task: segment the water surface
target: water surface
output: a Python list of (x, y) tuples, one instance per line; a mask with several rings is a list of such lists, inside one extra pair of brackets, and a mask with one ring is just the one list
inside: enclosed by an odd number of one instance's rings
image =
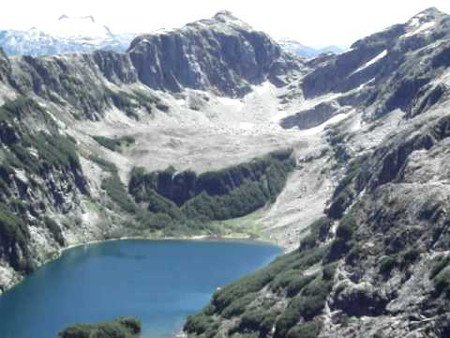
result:
[(68, 325), (78, 322), (93, 322), (112, 319), (122, 315), (134, 316), (141, 319), (144, 331), (143, 337), (149, 338), (171, 337), (182, 325), (187, 315), (194, 313), (206, 305), (215, 289), (265, 265), (281, 252), (280, 248), (269, 244), (237, 241), (164, 241), (127, 240), (106, 242), (74, 248), (66, 251), (61, 258), (44, 266), (28, 277), (19, 285), (0, 297), (0, 338), (46, 338), (55, 337), (59, 331)]

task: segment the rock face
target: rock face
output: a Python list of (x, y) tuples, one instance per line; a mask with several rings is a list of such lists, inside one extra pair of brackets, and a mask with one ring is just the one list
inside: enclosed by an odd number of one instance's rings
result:
[[(200, 313), (188, 319), (184, 329), (189, 337), (205, 336), (214, 337), (247, 335), (254, 337), (447, 337), (449, 333), (449, 247), (450, 221), (449, 150), (450, 122), (448, 90), (449, 80), (448, 28), (450, 17), (434, 9), (427, 9), (404, 24), (394, 26), (355, 43), (350, 51), (338, 56), (316, 62), (316, 67), (299, 82), (309, 107), (281, 121), (284, 128), (309, 128), (319, 124), (347, 108), (344, 119), (326, 129), (331, 155), (341, 169), (333, 173), (340, 178), (324, 211), (325, 216), (309, 226), (309, 233), (303, 235), (298, 250), (278, 259), (262, 271), (223, 288), (215, 293), (210, 304)], [(314, 159), (305, 157), (302, 166), (307, 167)]]
[[(158, 115), (170, 115), (172, 107), (192, 114), (190, 109), (180, 108), (184, 102), (183, 97), (190, 96), (190, 106), (196, 112), (205, 104), (216, 94), (229, 97), (225, 101), (249, 92), (252, 86), (268, 81), (281, 85), (294, 73), (307, 69), (301, 61), (284, 53), (266, 34), (256, 31), (227, 12), (221, 12), (211, 19), (192, 23), (179, 30), (137, 37), (126, 53), (103, 50), (82, 54), (39, 56), (24, 55), (11, 57), (0, 51), (0, 140), (2, 144), (0, 158), (0, 291), (4, 291), (47, 260), (57, 256), (61, 248), (82, 242), (129, 235), (147, 236), (156, 229), (168, 228), (180, 211), (176, 210), (169, 216), (172, 199), (181, 205), (175, 193), (184, 187), (168, 178), (167, 185), (161, 184), (161, 193), (169, 199), (159, 198), (157, 206), (140, 208), (127, 190), (129, 175), (132, 167), (123, 151), (135, 143), (131, 124), (142, 130)], [(243, 204), (239, 202), (234, 213), (225, 213), (218, 209), (221, 219), (244, 215), (273, 201), (282, 189), (286, 174), (278, 162), (269, 168), (270, 174), (263, 173), (233, 195), (252, 203)], [(96, 121), (124, 133), (123, 144), (115, 138), (109, 138), (84, 129), (97, 130)], [(98, 27), (92, 18), (82, 18), (99, 29), (98, 38), (111, 35), (106, 28)], [(213, 204), (207, 193), (194, 192)], [(41, 40), (37, 40), (35, 47), (48, 48)], [(185, 176), (178, 175), (177, 180), (190, 177), (188, 170)], [(252, 188), (257, 194), (250, 197)], [(195, 108), (195, 96), (199, 107)]]
[(142, 101), (132, 93), (117, 92), (111, 87), (134, 84), (143, 84), (152, 89), (179, 92), (187, 88), (212, 91), (220, 95), (231, 96), (241, 96), (250, 91), (252, 86), (269, 80), (278, 85), (283, 84), (289, 73), (303, 70), (307, 68), (302, 62), (284, 53), (275, 42), (263, 33), (256, 31), (227, 12), (221, 12), (211, 19), (192, 23), (180, 29), (169, 32), (139, 36), (132, 43), (127, 52), (123, 54), (110, 51), (96, 51), (91, 54), (78, 54), (66, 56), (51, 56), (41, 57), (23, 56), (10, 60), (2, 53), (0, 67), (0, 76), (12, 87), (23, 95), (35, 94), (58, 105), (63, 102), (72, 107), (78, 118), (99, 119), (107, 109), (114, 105), (123, 110), (122, 105), (142, 105)]
[(450, 17), (434, 8), (431, 8), (420, 13), (404, 24), (399, 24), (355, 42), (347, 52), (324, 60), (311, 60), (308, 65), (315, 69), (305, 76), (300, 84), (304, 98), (312, 100), (323, 95), (346, 94), (331, 102), (322, 102), (311, 108), (284, 119), (282, 126), (286, 128), (310, 126), (311, 120), (320, 123), (337, 114), (344, 112), (351, 107), (365, 106), (371, 108), (365, 113), (375, 119), (397, 109), (408, 112), (408, 116), (419, 114), (430, 107), (447, 94), (448, 86), (444, 83), (437, 85), (434, 80), (439, 77), (443, 69), (448, 67), (448, 58)]
[[(160, 233), (170, 235), (210, 230), (206, 221), (200, 227), (196, 220), (222, 220), (245, 215), (259, 208), (265, 222), (276, 216), (288, 220), (271, 229), (296, 242), (301, 236), (300, 246), (259, 272), (221, 289), (201, 313), (189, 318), (184, 331), (191, 337), (388, 337), (448, 337), (450, 330), (449, 183), (450, 87), (450, 16), (430, 8), (408, 21), (358, 41), (346, 53), (303, 61), (286, 53), (264, 33), (257, 32), (227, 12), (218, 13), (215, 17), (186, 25), (181, 29), (137, 37), (125, 54), (105, 50), (86, 54), (10, 58), (0, 52), (0, 290), (5, 290), (69, 244), (127, 236), (148, 236)], [(288, 140), (299, 160), (293, 164), (290, 152), (275, 152), (275, 158), (243, 159), (240, 152), (238, 164), (209, 171), (211, 160), (197, 174), (187, 168), (176, 170), (177, 161), (194, 162), (198, 152), (228, 157), (246, 148), (227, 146), (233, 140), (259, 149), (265, 139)], [(134, 159), (147, 156), (151, 163), (161, 157), (175, 168), (132, 169)], [(165, 150), (156, 155), (149, 151), (155, 143)], [(307, 223), (297, 215), (307, 215)]]
[(250, 91), (250, 85), (261, 83), (273, 74), (274, 67), (277, 62), (288, 62), (291, 58), (282, 51), (278, 45), (265, 34), (254, 30), (228, 12), (219, 12), (214, 18), (191, 23), (179, 30), (166, 32), (154, 35), (144, 35), (134, 39), (128, 51), (133, 64), (137, 70), (140, 81), (152, 88), (179, 91), (186, 87), (201, 90), (210, 90), (229, 96), (242, 96)]

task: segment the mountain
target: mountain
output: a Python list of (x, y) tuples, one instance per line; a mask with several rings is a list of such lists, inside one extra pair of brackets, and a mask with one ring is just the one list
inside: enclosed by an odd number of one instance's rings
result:
[[(450, 16), (431, 7), (408, 20), (355, 42), (347, 52), (307, 60), (293, 56), (263, 32), (259, 32), (226, 11), (177, 29), (137, 36), (124, 53), (101, 50), (89, 53), (32, 57), (0, 55), (0, 287), (3, 292), (70, 245), (129, 236), (149, 238), (205, 235), (239, 237), (263, 237), (284, 246), (286, 252), (263, 270), (219, 289), (202, 312), (188, 318), (183, 330), (188, 337), (448, 337), (450, 332), (449, 211), (450, 61)], [(97, 327), (80, 327), (88, 331)]]
[(308, 59), (317, 57), (322, 54), (340, 54), (344, 52), (343, 48), (336, 46), (328, 46), (320, 48), (315, 48), (304, 45), (297, 41), (290, 39), (282, 39), (278, 41), (278, 43), (282, 49), (294, 55)]
[[(232, 107), (239, 104), (245, 95), (260, 87), (276, 88), (307, 69), (302, 62), (285, 53), (265, 34), (254, 30), (227, 12), (221, 12), (212, 18), (189, 24), (180, 29), (136, 37), (126, 53), (100, 50), (92, 53), (34, 57), (30, 56), (9, 57), (0, 52), (0, 139), (2, 143), (0, 206), (0, 289), (5, 290), (40, 265), (60, 253), (60, 249), (76, 243), (131, 235), (146, 237), (181, 235), (214, 231), (209, 225), (212, 220), (223, 220), (247, 214), (273, 201), (283, 188), (288, 174), (293, 168), (292, 150), (282, 150), (289, 147), (285, 137), (278, 138), (281, 127), (274, 129), (267, 121), (269, 117), (257, 109), (262, 119), (237, 111)], [(249, 108), (262, 100), (256, 97), (245, 105)], [(230, 155), (224, 156), (218, 149), (226, 150)], [(259, 147), (246, 148), (252, 142)], [(211, 147), (203, 148), (206, 141)]]
[[(304, 189), (297, 191), (295, 205), (313, 209), (312, 203), (302, 203), (308, 200), (308, 189), (313, 189), (315, 198), (321, 195), (321, 185), (309, 186), (308, 181), (321, 182), (331, 176), (332, 195), (324, 204), (323, 213), (308, 225), (300, 220), (296, 225), (299, 229), (299, 248), (276, 260), (266, 268), (220, 289), (201, 313), (189, 318), (184, 328), (188, 337), (206, 336), (295, 337), (448, 337), (450, 333), (449, 299), (450, 281), (449, 248), (450, 224), (448, 212), (450, 206), (449, 167), (450, 156), (448, 149), (450, 132), (449, 97), (450, 74), (449, 33), (450, 16), (432, 8), (420, 13), (404, 24), (396, 25), (356, 42), (349, 51), (321, 62), (298, 82), (306, 100), (299, 112), (280, 121), (284, 127), (310, 131), (319, 128), (326, 121), (337, 121), (324, 130), (322, 149), (306, 149), (301, 153), (300, 160)], [(277, 207), (289, 202), (286, 195), (295, 182), (288, 180), (285, 190), (278, 198)], [(271, 216), (278, 217), (293, 210), (287, 208)], [(292, 94), (299, 90), (292, 85)]]
[(172, 91), (177, 91), (187, 87), (195, 89), (207, 89), (227, 95), (242, 95), (250, 91), (250, 85), (261, 83), (268, 78), (276, 83), (280, 82), (279, 78), (275, 79), (279, 73), (284, 73), (284, 69), (297, 66), (298, 61), (294, 61), (290, 56), (283, 52), (278, 45), (264, 33), (254, 31), (247, 25), (228, 12), (219, 12), (211, 20), (203, 20), (189, 24), (179, 30), (140, 36), (133, 40), (127, 53), (138, 72), (139, 79), (148, 86), (157, 89), (166, 89)]
[(71, 17), (63, 15), (53, 22), (49, 22), (41, 27), (33, 27), (27, 31), (15, 30), (0, 30), (0, 45), (7, 54), (12, 56), (17, 55), (29, 55), (33, 56), (62, 54), (73, 53), (87, 53), (99, 49), (113, 50), (119, 52), (125, 51), (136, 34), (127, 33), (115, 34), (106, 26), (96, 22), (95, 18), (91, 16), (81, 17)]

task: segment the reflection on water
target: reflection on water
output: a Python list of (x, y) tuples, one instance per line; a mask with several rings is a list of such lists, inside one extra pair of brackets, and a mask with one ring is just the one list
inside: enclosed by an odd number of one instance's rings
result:
[(112, 241), (99, 244), (77, 247), (66, 251), (61, 258), (45, 266), (26, 279), (14, 289), (0, 297), (0, 338), (23, 338), (36, 337), (36, 332), (40, 332), (39, 337), (55, 337), (58, 331), (70, 324), (78, 322), (92, 322), (111, 319), (121, 315), (129, 315), (139, 317), (142, 321), (144, 329), (144, 336), (155, 338), (168, 337), (181, 326), (186, 316), (199, 310), (207, 303), (216, 288), (232, 281), (266, 264), (281, 252), (278, 247), (261, 243), (206, 241), (159, 241), (128, 240), (124, 241)]

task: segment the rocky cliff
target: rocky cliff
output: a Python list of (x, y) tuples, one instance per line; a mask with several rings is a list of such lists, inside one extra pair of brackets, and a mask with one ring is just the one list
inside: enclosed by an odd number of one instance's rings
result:
[[(147, 139), (156, 136), (157, 142), (165, 142), (166, 135), (172, 135), (163, 128), (181, 118), (192, 119), (197, 135), (202, 134), (194, 115), (200, 109), (213, 111), (226, 98), (215, 96), (241, 97), (267, 80), (280, 85), (291, 76), (306, 68), (301, 61), (287, 55), (266, 34), (256, 31), (227, 12), (223, 12), (210, 19), (192, 23), (180, 29), (136, 38), (126, 53), (101, 50), (88, 54), (55, 55), (38, 57), (26, 56), (9, 57), (0, 52), (0, 132), (1, 148), (0, 229), (0, 290), (5, 290), (44, 262), (57, 256), (62, 248), (83, 242), (127, 235), (154, 237), (156, 231), (178, 235), (194, 233), (199, 230), (179, 226), (187, 220), (174, 217), (162, 198), (163, 210), (138, 205), (127, 189), (131, 169), (146, 160), (144, 167), (155, 170), (153, 153), (143, 157), (142, 152), (148, 152)], [(250, 198), (253, 204), (229, 213), (218, 211), (223, 219), (244, 215), (273, 201), (284, 185), (287, 172), (275, 161), (268, 169), (240, 190), (224, 192), (222, 198), (249, 199), (249, 190), (256, 190), (257, 196)], [(249, 156), (219, 166), (232, 168), (268, 151), (262, 149)], [(172, 157), (166, 168), (170, 165), (177, 166), (177, 160)], [(199, 197), (208, 199), (211, 194), (206, 192)], [(156, 144), (160, 150), (168, 147)]]
[(254, 30), (228, 12), (219, 12), (212, 19), (195, 22), (187, 25), (180, 30), (166, 32), (155, 35), (144, 35), (133, 40), (128, 52), (142, 82), (152, 88), (179, 91), (184, 88), (189, 88), (213, 91), (230, 96), (242, 96), (250, 91), (250, 85), (261, 83), (267, 79), (275, 79), (278, 74), (280, 68), (285, 69), (295, 66), (298, 62), (282, 51), (280, 47), (265, 34)]
[[(318, 67), (299, 81), (303, 95), (316, 105), (282, 121), (284, 127), (305, 129), (316, 126), (338, 114), (344, 117), (325, 131), (329, 146), (327, 153), (334, 158), (334, 175), (340, 176), (322, 215), (301, 234), (298, 249), (279, 258), (265, 269), (223, 288), (215, 293), (210, 304), (200, 313), (189, 318), (184, 331), (191, 337), (402, 337), (446, 337), (450, 334), (449, 309), (448, 237), (450, 221), (448, 213), (450, 199), (448, 138), (450, 134), (448, 89), (449, 83), (448, 25), (449, 16), (434, 9), (429, 9), (417, 15), (405, 24), (397, 25), (355, 43), (349, 52), (318, 63)], [(306, 168), (318, 160), (313, 157), (304, 157), (302, 165)]]
[[(99, 51), (88, 54), (8, 57), (0, 52), (0, 286), (3, 291), (69, 245), (127, 235), (144, 237), (203, 234), (213, 230), (218, 234), (228, 234), (227, 219), (244, 216), (232, 230), (267, 238), (284, 245), (289, 253), (256, 274), (222, 288), (202, 312), (189, 318), (184, 328), (188, 336), (313, 337), (402, 337), (446, 337), (449, 333), (448, 296), (450, 292), (448, 246), (449, 171), (448, 162), (450, 61), (449, 16), (430, 8), (409, 20), (356, 42), (348, 52), (304, 61), (284, 52), (270, 37), (253, 29), (227, 12), (169, 31), (137, 37), (125, 53)], [(213, 220), (222, 222), (207, 228)], [(257, 209), (258, 214), (244, 217)]]

